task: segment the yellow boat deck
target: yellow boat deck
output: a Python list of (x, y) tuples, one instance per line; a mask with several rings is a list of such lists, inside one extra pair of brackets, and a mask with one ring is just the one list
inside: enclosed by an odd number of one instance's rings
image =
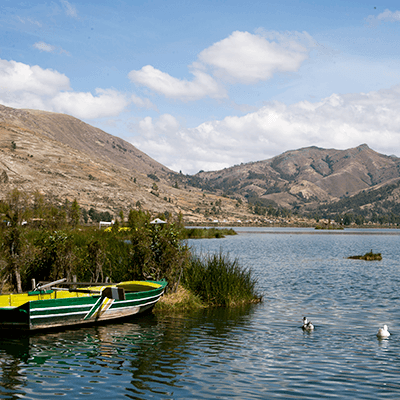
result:
[(30, 301), (55, 299), (85, 297), (99, 294), (105, 287), (114, 287), (123, 288), (127, 292), (134, 292), (150, 290), (161, 287), (160, 285), (154, 282), (140, 281), (129, 281), (103, 286), (98, 286), (88, 287), (81, 290), (89, 290), (95, 293), (86, 293), (77, 291), (59, 290), (36, 291), (19, 294), (8, 294), (0, 295), (0, 308), (13, 308), (18, 307)]

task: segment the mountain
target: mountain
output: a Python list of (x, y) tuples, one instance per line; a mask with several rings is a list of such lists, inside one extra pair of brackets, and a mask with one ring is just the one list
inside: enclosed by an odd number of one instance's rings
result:
[(17, 128), (22, 132), (33, 132), (37, 135), (43, 136), (100, 159), (116, 166), (146, 174), (166, 175), (173, 172), (148, 156), (129, 143), (120, 138), (111, 135), (99, 129), (85, 123), (80, 120), (68, 115), (37, 110), (32, 110), (14, 109), (0, 105), (0, 123), (3, 128)]
[(287, 215), (292, 214), (331, 217), (352, 213), (370, 218), (378, 216), (396, 214), (400, 218), (400, 161), (398, 157), (379, 154), (365, 144), (346, 150), (326, 149), (311, 147), (288, 151), (270, 159), (238, 165), (220, 171), (202, 172), (192, 176), (174, 172), (151, 158), (124, 140), (67, 115), (36, 110), (16, 109), (0, 105), (0, 199), (15, 187), (29, 194), (38, 191), (56, 205), (76, 199), (82, 208), (88, 210), (107, 211), (114, 215), (139, 207), (154, 213), (167, 212), (175, 215), (182, 212), (185, 221), (202, 222), (212, 219), (243, 220), (266, 215), (266, 211), (279, 210), (274, 214)]
[[(325, 204), (334, 204), (345, 198), (353, 198), (357, 194), (378, 190), (385, 185), (394, 185), (393, 190), (398, 186), (400, 178), (400, 158), (393, 156), (388, 156), (378, 153), (371, 149), (365, 143), (357, 147), (345, 150), (323, 149), (314, 146), (286, 152), (270, 159), (238, 165), (220, 171), (206, 172), (200, 172), (189, 180), (193, 185), (216, 193), (239, 197), (246, 199), (251, 203), (266, 206), (273, 205), (303, 212), (323, 210)], [(356, 200), (356, 204), (347, 201), (348, 206), (342, 208), (342, 212), (350, 211), (355, 207), (360, 207), (360, 200)], [(397, 202), (397, 191), (390, 196)]]
[(250, 215), (245, 205), (237, 206), (237, 201), (210, 193), (204, 194), (200, 189), (188, 186), (180, 181), (182, 175), (170, 170), (122, 139), (87, 124), (73, 117), (67, 115), (36, 110), (16, 109), (0, 105), (0, 200), (15, 188), (28, 194), (38, 191), (48, 200), (57, 205), (76, 199), (82, 209), (109, 213), (115, 216), (122, 210), (126, 216), (130, 209), (140, 208), (155, 213), (183, 214), (185, 221), (201, 221), (217, 201), (220, 210), (224, 209), (224, 215), (242, 219)]

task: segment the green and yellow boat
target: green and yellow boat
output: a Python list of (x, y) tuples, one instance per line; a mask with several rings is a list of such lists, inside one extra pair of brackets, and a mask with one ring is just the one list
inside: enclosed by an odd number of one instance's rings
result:
[(77, 290), (75, 281), (72, 288), (57, 287), (62, 284), (65, 286), (65, 279), (42, 285), (28, 293), (0, 295), (0, 331), (13, 329), (26, 330), (39, 330), (74, 326), (84, 324), (90, 324), (133, 316), (151, 310), (164, 292), (167, 285), (167, 281), (131, 281), (101, 286), (93, 286)]

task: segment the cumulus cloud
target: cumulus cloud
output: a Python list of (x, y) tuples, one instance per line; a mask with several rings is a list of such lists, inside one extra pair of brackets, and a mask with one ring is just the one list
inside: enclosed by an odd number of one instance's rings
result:
[(168, 74), (157, 69), (150, 65), (146, 65), (140, 70), (134, 70), (129, 73), (129, 79), (134, 82), (140, 85), (145, 86), (158, 93), (162, 94), (167, 97), (184, 100), (196, 100), (208, 96), (212, 98), (217, 98), (226, 97), (225, 89), (218, 84), (210, 75), (198, 70), (193, 71), (194, 78), (193, 81), (181, 80), (173, 77)]
[(181, 170), (187, 173), (195, 173), (201, 170), (216, 170), (244, 162), (263, 160), (282, 153), (287, 150), (314, 145), (325, 148), (333, 148), (344, 149), (366, 143), (375, 150), (387, 154), (400, 153), (400, 115), (398, 111), (400, 104), (400, 85), (388, 89), (371, 92), (341, 95), (335, 94), (314, 103), (304, 101), (289, 105), (278, 102), (271, 103), (252, 113), (242, 116), (230, 116), (218, 121), (210, 121), (190, 129), (180, 126), (168, 125), (161, 131), (158, 126), (159, 122), (151, 119), (143, 120), (138, 129), (140, 136), (135, 137), (133, 143), (143, 151), (175, 171)]
[(259, 34), (253, 34), (246, 32), (235, 31), (227, 38), (202, 51), (199, 55), (199, 61), (204, 64), (214, 68), (214, 75), (222, 79), (227, 79), (235, 83), (253, 84), (259, 81), (270, 79), (276, 72), (292, 72), (297, 71), (302, 63), (308, 56), (309, 49), (301, 44), (296, 38), (272, 32), (266, 37)]
[(43, 69), (38, 66), (32, 66), (19, 62), (3, 60), (0, 60), (0, 85), (2, 96), (6, 95), (18, 97), (19, 94), (23, 92), (47, 96), (53, 96), (62, 90), (70, 90), (70, 81), (65, 75), (51, 69)]
[(75, 92), (71, 89), (69, 77), (51, 69), (43, 69), (38, 66), (31, 66), (19, 62), (3, 60), (0, 59), (0, 103), (7, 106), (18, 108), (35, 108), (50, 111), (67, 113), (83, 119), (90, 119), (117, 115), (123, 111), (131, 101), (123, 94), (113, 89), (96, 89), (95, 95), (89, 92)]
[(228, 37), (214, 44), (200, 53), (197, 60), (189, 66), (190, 71), (194, 76), (192, 81), (176, 78), (149, 65), (145, 66), (139, 70), (134, 70), (129, 73), (129, 77), (132, 82), (146, 87), (169, 98), (179, 99), (185, 101), (197, 100), (208, 96), (212, 98), (227, 98), (226, 87), (220, 82), (251, 84), (272, 78), (275, 73), (282, 72), (293, 72), (298, 70), (303, 62), (307, 59), (309, 51), (312, 46), (312, 38), (306, 33), (290, 33), (280, 34), (276, 32), (259, 31), (256, 35), (246, 32), (235, 31)]
[(117, 91), (112, 89), (107, 89), (107, 90), (96, 88), (96, 96), (89, 92), (59, 92), (52, 100), (53, 106), (55, 111), (70, 114), (82, 119), (92, 119), (118, 115), (127, 107), (129, 103), (125, 96)]

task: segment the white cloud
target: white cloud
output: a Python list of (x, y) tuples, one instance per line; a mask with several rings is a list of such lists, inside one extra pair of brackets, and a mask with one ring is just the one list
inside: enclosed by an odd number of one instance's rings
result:
[(74, 6), (66, 0), (61, 0), (61, 2), (64, 8), (67, 15), (68, 16), (75, 18), (79, 17), (78, 16), (78, 14), (75, 6)]
[(134, 94), (131, 95), (131, 100), (133, 104), (140, 108), (151, 109), (158, 111), (157, 107), (147, 98), (142, 98)]
[(400, 11), (397, 11), (393, 12), (387, 9), (382, 13), (375, 17), (379, 20), (383, 21), (398, 22), (400, 21)]
[(137, 84), (145, 86), (169, 98), (174, 98), (184, 100), (196, 100), (208, 96), (214, 98), (219, 98), (226, 97), (226, 92), (210, 75), (198, 70), (193, 71), (194, 78), (193, 81), (181, 80), (173, 77), (157, 69), (150, 65), (146, 65), (140, 70), (134, 70), (129, 73), (129, 79)]
[[(189, 68), (194, 77), (192, 81), (176, 78), (149, 65), (143, 67), (139, 70), (133, 70), (129, 73), (129, 77), (132, 82), (146, 87), (169, 98), (179, 99), (185, 101), (192, 101), (207, 97), (219, 99), (227, 97), (226, 88), (218, 81), (233, 83), (253, 84), (259, 81), (270, 79), (277, 72), (293, 72), (298, 70), (303, 62), (308, 58), (309, 49), (313, 46), (311, 37), (306, 33), (290, 33), (280, 34), (276, 32), (269, 32), (259, 31), (256, 35), (245, 32), (235, 31), (227, 38), (214, 44), (200, 53), (197, 61), (193, 62)], [(208, 68), (212, 70), (215, 79), (207, 72)]]
[(119, 114), (128, 106), (129, 102), (124, 95), (115, 90), (111, 89), (106, 90), (97, 88), (95, 97), (91, 92), (59, 92), (52, 100), (53, 106), (55, 111), (70, 114), (82, 119), (92, 119), (104, 117), (115, 116)]
[(27, 23), (35, 25), (41, 28), (42, 26), (42, 24), (38, 21), (35, 20), (31, 18), (22, 18), (19, 16), (17, 16), (18, 21), (24, 24)]
[(83, 119), (90, 119), (104, 117), (115, 116), (122, 112), (128, 105), (130, 101), (125, 95), (113, 89), (96, 89), (95, 95), (89, 92), (75, 92), (71, 90), (69, 78), (63, 74), (50, 69), (43, 69), (38, 66), (30, 66), (19, 62), (3, 60), (0, 59), (0, 103), (7, 106), (18, 108), (35, 108), (50, 111), (67, 113)]
[(70, 90), (70, 81), (65, 75), (51, 69), (43, 69), (38, 66), (31, 66), (19, 62), (3, 60), (0, 59), (0, 94), (2, 97), (7, 94), (11, 97), (18, 97), (20, 93), (28, 93), (35, 94), (39, 96), (53, 96), (62, 90)]
[(60, 47), (57, 47), (46, 43), (42, 41), (41, 41), (33, 44), (33, 47), (41, 51), (42, 52), (43, 51), (51, 53), (55, 53), (56, 51), (60, 54), (64, 54), (63, 53), (69, 56), (70, 55), (69, 52), (68, 52)]
[(230, 116), (218, 121), (206, 122), (195, 128), (189, 129), (171, 124), (161, 130), (158, 122), (151, 119), (143, 120), (138, 131), (141, 135), (134, 138), (134, 144), (152, 157), (175, 171), (181, 170), (187, 173), (195, 173), (201, 170), (216, 170), (244, 162), (263, 160), (282, 153), (287, 150), (315, 145), (320, 147), (344, 149), (366, 143), (375, 150), (387, 154), (400, 154), (400, 91), (400, 85), (388, 89), (371, 92), (341, 95), (335, 94), (314, 103), (304, 101), (289, 105), (278, 102), (271, 103), (254, 112), (241, 117)]
[(33, 47), (41, 51), (50, 52), (50, 53), (55, 51), (56, 49), (56, 47), (52, 45), (46, 43), (42, 41), (34, 43)]
[(227, 79), (234, 83), (254, 84), (259, 81), (270, 79), (276, 72), (292, 72), (297, 71), (302, 63), (308, 56), (308, 48), (301, 44), (298, 39), (290, 35), (282, 35), (275, 32), (270, 32), (267, 38), (259, 34), (251, 34), (248, 32), (235, 31), (227, 38), (202, 51), (199, 55), (199, 61), (204, 64), (213, 67), (215, 76), (223, 79)]
[(366, 19), (366, 20), (371, 27), (373, 27), (377, 25), (382, 21), (393, 22), (400, 22), (400, 11), (395, 11), (393, 12), (388, 9), (381, 13), (376, 16), (372, 15), (369, 15)]

